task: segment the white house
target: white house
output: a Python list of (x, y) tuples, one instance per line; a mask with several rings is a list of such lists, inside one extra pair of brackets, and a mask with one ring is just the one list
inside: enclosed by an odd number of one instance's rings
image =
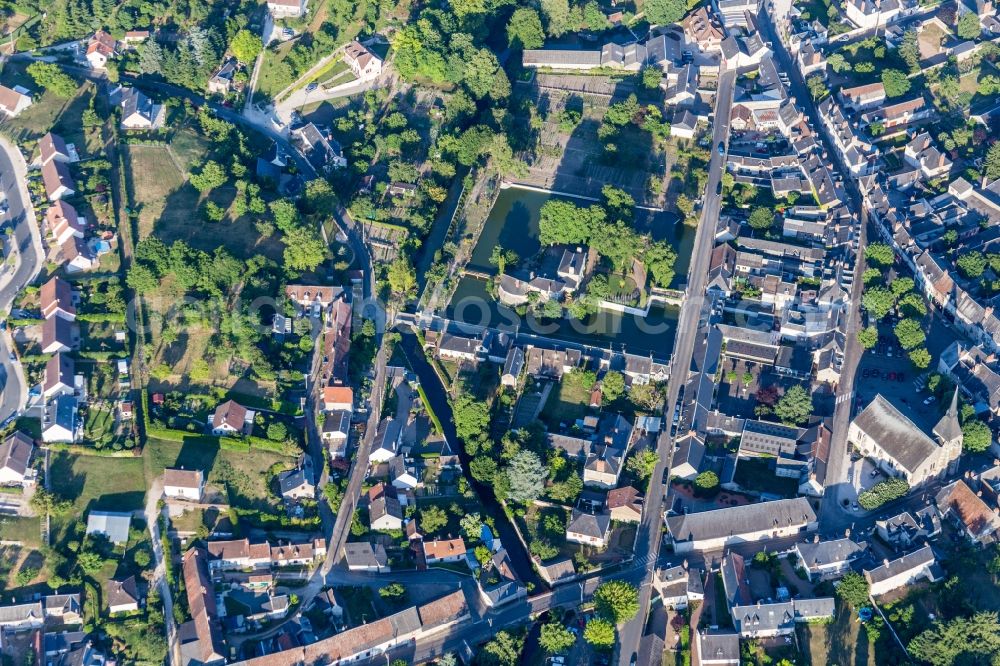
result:
[(323, 388), (323, 408), (325, 412), (344, 411), (350, 413), (353, 409), (353, 392), (350, 387), (342, 386), (327, 386)]
[(383, 420), (379, 425), (372, 443), (369, 458), (370, 464), (378, 464), (387, 462), (396, 456), (402, 433), (401, 424), (395, 419), (389, 418)]
[(106, 587), (106, 601), (108, 605), (109, 614), (113, 615), (119, 613), (139, 611), (139, 594), (134, 575), (129, 577), (123, 580), (109, 580)]
[(798, 559), (799, 563), (813, 581), (817, 581), (840, 576), (849, 570), (851, 562), (864, 553), (867, 544), (857, 543), (848, 538), (821, 541), (816, 534), (812, 542), (800, 542), (795, 545), (794, 552)]
[(416, 475), (414, 470), (406, 466), (403, 456), (398, 455), (388, 461), (393, 486), (399, 490), (411, 490), (416, 488), (419, 484), (419, 480)]
[(53, 277), (40, 288), (40, 307), (43, 318), (48, 319), (54, 315), (71, 322), (75, 320), (76, 312), (72, 288), (68, 282), (58, 277)]
[(205, 482), (204, 473), (200, 470), (188, 470), (181, 468), (167, 468), (164, 472), (164, 496), (168, 498), (189, 500), (197, 502), (201, 500)]
[(426, 564), (446, 563), (463, 561), (467, 553), (465, 541), (460, 537), (455, 539), (424, 541), (421, 542)]
[(28, 90), (20, 86), (15, 86), (13, 89), (6, 86), (0, 85), (0, 111), (9, 117), (15, 117), (32, 104), (32, 100)]
[(942, 574), (937, 565), (935, 556), (930, 546), (925, 547), (892, 561), (884, 560), (881, 566), (864, 571), (864, 575), (869, 584), (871, 596), (878, 596), (912, 583), (921, 579), (926, 579), (931, 582), (938, 580)]
[(383, 65), (383, 60), (363, 45), (356, 41), (353, 41), (345, 46), (343, 59), (358, 79), (366, 81), (376, 78), (381, 74)]
[(799, 497), (698, 512), (666, 517), (666, 524), (676, 552), (705, 551), (715, 551), (732, 544), (763, 541), (773, 538), (792, 536), (815, 530), (817, 526), (817, 518), (807, 499)]
[(46, 226), (55, 244), (62, 245), (74, 237), (83, 239), (86, 225), (86, 219), (80, 216), (72, 205), (60, 200), (56, 202), (45, 211)]
[(30, 464), (34, 449), (34, 443), (31, 438), (19, 431), (15, 431), (0, 444), (0, 485), (6, 486), (17, 485), (23, 485), (26, 481), (34, 478)]
[(75, 442), (77, 437), (77, 399), (71, 395), (59, 395), (45, 404), (42, 419), (42, 438), (44, 442), (49, 443), (54, 442), (71, 443)]
[(65, 163), (59, 161), (53, 160), (44, 164), (41, 169), (42, 178), (48, 200), (54, 202), (66, 197), (72, 196), (75, 192), (75, 183)]
[(42, 384), (42, 395), (47, 399), (60, 395), (71, 395), (75, 392), (74, 379), (75, 364), (71, 356), (65, 353), (56, 353), (47, 362)]
[(307, 0), (268, 0), (267, 5), (268, 10), (272, 17), (276, 19), (304, 16), (307, 10)]
[(110, 35), (103, 31), (97, 31), (89, 41), (85, 57), (92, 68), (97, 69), (105, 69), (108, 60), (114, 58), (117, 53), (117, 41)]
[(212, 420), (212, 432), (216, 435), (230, 435), (248, 434), (252, 428), (255, 412), (246, 408), (232, 400), (228, 400), (217, 407)]
[(606, 512), (595, 514), (585, 512), (574, 508), (566, 528), (566, 539), (571, 542), (603, 548), (607, 546), (607, 540), (610, 533), (611, 515)]
[(366, 571), (380, 573), (390, 572), (387, 554), (382, 544), (373, 545), (369, 542), (350, 542), (344, 545), (344, 558), (350, 571)]

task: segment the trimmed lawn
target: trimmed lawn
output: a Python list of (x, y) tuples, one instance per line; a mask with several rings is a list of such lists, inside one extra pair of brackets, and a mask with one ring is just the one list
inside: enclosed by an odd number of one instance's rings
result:
[[(84, 92), (92, 88), (90, 84), (81, 85), (76, 96), (68, 99), (59, 97), (52, 93), (40, 88), (26, 72), (26, 64), (7, 62), (4, 66), (0, 82), (11, 87), (21, 85), (32, 92), (33, 103), (15, 118), (5, 119), (8, 129), (7, 135), (19, 142), (36, 140), (53, 128), (64, 111), (76, 106), (76, 101), (82, 97)], [(73, 141), (68, 136), (66, 141)]]
[(57, 450), (51, 455), (49, 475), (51, 489), (61, 497), (72, 500), (80, 515), (92, 509), (119, 511), (129, 511), (143, 508), (146, 487), (142, 458), (112, 458), (74, 454)]
[(150, 439), (144, 450), (145, 477), (148, 483), (161, 476), (165, 467), (179, 467), (208, 471), (207, 483), (228, 493), (230, 504), (238, 507), (273, 509), (273, 503), (268, 492), (268, 484), (271, 478), (270, 468), (278, 462), (290, 469), (294, 463), (292, 458), (276, 453), (257, 450), (247, 453), (224, 450), (218, 447), (201, 443), (181, 443)]
[(99, 443), (103, 446), (111, 443), (115, 437), (115, 417), (113, 408), (107, 407), (97, 407), (92, 405), (88, 407), (88, 412), (84, 424), (85, 440), (89, 443)]
[(4, 516), (0, 520), (0, 540), (20, 542), (27, 547), (41, 547), (40, 519), (36, 517)]
[(797, 624), (796, 629), (799, 642), (806, 663), (818, 666), (828, 664), (837, 664), (841, 666), (862, 666), (882, 663), (876, 656), (874, 647), (868, 641), (866, 633), (862, 631), (862, 626), (847, 607), (838, 598), (836, 611), (833, 621), (825, 624)]
[(551, 425), (562, 423), (569, 426), (586, 415), (589, 408), (591, 387), (586, 386), (571, 375), (566, 375), (559, 384), (554, 387), (547, 400), (540, 417)]
[(50, 489), (58, 495), (74, 502), (74, 510), (67, 515), (51, 518), (52, 543), (58, 543), (71, 534), (76, 525), (85, 522), (87, 513), (94, 509), (114, 511), (131, 511), (143, 508), (146, 488), (143, 472), (143, 461), (139, 458), (113, 458), (72, 454), (64, 451), (56, 451), (51, 456), (49, 472)]

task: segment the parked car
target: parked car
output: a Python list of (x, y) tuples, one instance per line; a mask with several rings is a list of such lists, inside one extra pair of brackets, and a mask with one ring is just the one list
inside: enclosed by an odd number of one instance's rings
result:
[(923, 401), (924, 406), (934, 403), (937, 399), (935, 395), (931, 395)]
[(314, 82), (309, 84), (305, 87), (306, 92), (311, 92), (317, 89), (318, 88), (318, 84)]
[(718, 154), (724, 156), (725, 154), (725, 147), (724, 142), (720, 142), (718, 145)]

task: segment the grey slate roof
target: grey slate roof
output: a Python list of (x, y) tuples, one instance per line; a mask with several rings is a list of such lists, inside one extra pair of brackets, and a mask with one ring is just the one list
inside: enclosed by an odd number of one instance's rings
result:
[(597, 538), (606, 539), (610, 527), (611, 518), (609, 513), (592, 514), (584, 512), (575, 508), (572, 512), (570, 521), (567, 526), (567, 532), (571, 532)]
[(902, 573), (924, 566), (928, 566), (934, 564), (936, 560), (934, 553), (930, 546), (924, 546), (918, 550), (872, 569), (864, 571), (865, 578), (871, 583), (884, 581)]
[(808, 568), (818, 567), (845, 562), (855, 557), (865, 550), (866, 544), (859, 544), (847, 538), (817, 542), (797, 543), (796, 549)]
[(667, 517), (666, 522), (669, 530), (674, 539), (679, 541), (711, 539), (793, 525), (806, 525), (816, 521), (816, 515), (806, 498), (785, 499)]
[(854, 422), (901, 466), (908, 471), (913, 471), (928, 458), (936, 453), (939, 445), (879, 393), (872, 402), (856, 417)]

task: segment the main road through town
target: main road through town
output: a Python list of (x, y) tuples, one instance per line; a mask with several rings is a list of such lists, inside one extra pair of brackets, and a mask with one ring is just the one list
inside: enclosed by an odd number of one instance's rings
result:
[[(704, 305), (708, 268), (721, 206), (721, 196), (718, 187), (725, 169), (725, 155), (718, 150), (719, 145), (727, 146), (736, 72), (722, 69), (718, 84), (708, 180), (688, 273), (687, 288), (679, 319), (667, 393), (665, 413), (667, 425), (679, 396), (679, 390), (687, 378)], [(665, 487), (663, 480), (665, 470), (669, 469), (674, 443), (667, 426), (656, 441), (659, 457), (649, 488), (635, 544), (635, 557), (648, 563), (639, 592), (640, 609), (636, 617), (620, 628), (618, 663), (627, 666), (637, 652), (650, 605), (652, 593), (652, 574), (657, 558), (661, 541)]]
[[(8, 207), (2, 225), (5, 232), (10, 228), (10, 234), (3, 241), (10, 244), (5, 250), (8, 261), (0, 264), (0, 319), (5, 319), (11, 305), (20, 290), (36, 277), (42, 262), (42, 247), (27, 192), (24, 160), (15, 147), (7, 139), (0, 139), (0, 189)], [(3, 330), (0, 334), (0, 424), (17, 413), (26, 397), (26, 389), (21, 369), (12, 361), (7, 333)]]

